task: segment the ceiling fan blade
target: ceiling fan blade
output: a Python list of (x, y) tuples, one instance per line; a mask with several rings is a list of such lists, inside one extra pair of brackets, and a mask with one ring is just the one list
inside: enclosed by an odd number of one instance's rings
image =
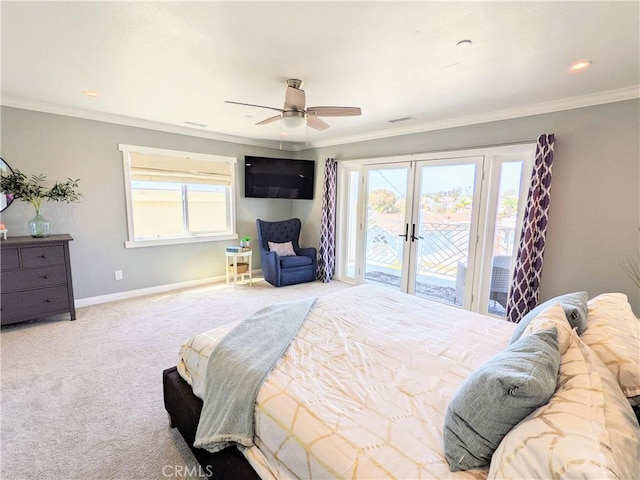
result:
[(294, 87), (287, 86), (285, 100), (284, 109), (289, 110), (304, 111), (305, 107), (306, 100), (304, 91)]
[(357, 116), (361, 115), (361, 107), (352, 107), (330, 106), (317, 106), (315, 107), (311, 107), (306, 111), (310, 114), (313, 114), (319, 116), (331, 116), (335, 117), (340, 116)]
[(275, 115), (277, 116), (270, 117), (255, 124), (258, 125), (263, 125), (267, 124), (272, 123), (281, 119), (281, 115)]
[(254, 107), (268, 109), (274, 110), (279, 112), (283, 112), (283, 109), (278, 108), (274, 107), (265, 106), (253, 104), (245, 103), (230, 101), (225, 101), (225, 103), (234, 104), (238, 105)]
[(308, 114), (307, 117), (307, 124), (308, 126), (317, 130), (323, 130), (329, 127), (329, 125), (314, 114)]

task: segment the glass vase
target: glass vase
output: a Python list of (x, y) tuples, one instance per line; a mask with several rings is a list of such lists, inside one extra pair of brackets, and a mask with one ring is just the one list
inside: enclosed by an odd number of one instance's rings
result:
[(39, 209), (36, 209), (36, 214), (28, 223), (30, 231), (32, 237), (41, 238), (50, 236), (50, 222), (43, 217), (42, 216)]

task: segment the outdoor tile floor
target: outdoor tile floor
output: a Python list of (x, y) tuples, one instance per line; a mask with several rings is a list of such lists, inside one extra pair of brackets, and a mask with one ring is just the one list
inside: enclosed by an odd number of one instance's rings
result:
[[(416, 286), (416, 295), (423, 297), (440, 300), (451, 304), (455, 304), (455, 288), (431, 284), (424, 282), (418, 282)], [(396, 287), (400, 288), (400, 277), (378, 271), (365, 273), (365, 279), (374, 282)], [(489, 306), (489, 313), (495, 315), (504, 317), (506, 313), (505, 309), (498, 302), (490, 301)]]

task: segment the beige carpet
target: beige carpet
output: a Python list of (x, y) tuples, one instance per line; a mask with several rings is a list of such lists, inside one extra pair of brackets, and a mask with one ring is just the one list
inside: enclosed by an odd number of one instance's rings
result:
[(252, 287), (217, 284), (77, 309), (77, 321), (68, 322), (68, 315), (3, 327), (0, 334), (1, 358), (1, 435), (1, 479), (132, 479), (203, 478), (191, 453), (176, 430), (169, 428), (162, 395), (162, 370), (175, 365), (180, 343), (196, 334), (244, 317), (262, 306), (308, 296), (321, 296), (349, 286), (338, 282), (323, 284), (319, 281), (277, 289), (260, 279)]

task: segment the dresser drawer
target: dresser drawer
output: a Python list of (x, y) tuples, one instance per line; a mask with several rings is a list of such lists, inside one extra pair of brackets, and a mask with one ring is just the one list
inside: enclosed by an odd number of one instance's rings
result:
[(3, 269), (14, 269), (19, 268), (19, 257), (17, 248), (8, 248), (6, 249), (2, 249), (0, 256), (0, 263)]
[(31, 289), (59, 285), (63, 285), (67, 283), (67, 277), (65, 265), (58, 265), (56, 266), (50, 266), (32, 269), (26, 269), (6, 271), (2, 271), (1, 282), (2, 292), (11, 292), (19, 290)]
[(0, 316), (2, 324), (11, 323), (22, 319), (39, 318), (49, 314), (67, 312), (70, 310), (67, 286), (58, 286), (36, 290), (8, 293), (2, 293), (1, 297)]
[(20, 248), (21, 253), (22, 267), (36, 267), (52, 265), (64, 265), (65, 261), (64, 250), (63, 246), (44, 246), (40, 247)]

